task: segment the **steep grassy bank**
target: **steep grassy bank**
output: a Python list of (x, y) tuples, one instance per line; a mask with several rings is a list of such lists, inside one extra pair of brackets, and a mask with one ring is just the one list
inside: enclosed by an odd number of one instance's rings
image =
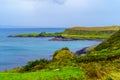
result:
[[(95, 48), (89, 52), (88, 53), (86, 56), (82, 56), (77, 58), (77, 62), (81, 64), (82, 67), (83, 65), (83, 70), (85, 70), (85, 71), (89, 78), (93, 79), (97, 79), (99, 78), (101, 80), (120, 80), (120, 77), (118, 76), (120, 73), (120, 31), (118, 31), (109, 38)], [(86, 67), (87, 65), (88, 67), (88, 68)], [(84, 69), (85, 67), (87, 69)], [(94, 73), (94, 77), (93, 75)]]
[(106, 52), (114, 52), (115, 50), (115, 52), (120, 49), (120, 31), (119, 31), (114, 34), (109, 38), (95, 48), (95, 51), (99, 51), (104, 50)]

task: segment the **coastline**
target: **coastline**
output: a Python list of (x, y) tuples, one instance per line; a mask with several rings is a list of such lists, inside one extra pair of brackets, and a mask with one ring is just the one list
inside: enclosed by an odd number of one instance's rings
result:
[(31, 36), (27, 37), (29, 36), (26, 37), (22, 36), (23, 37), (19, 36), (7, 36), (10, 38), (49, 38), (47, 37), (52, 38), (47, 41), (75, 41), (82, 40), (95, 41), (104, 41), (104, 39), (99, 39), (95, 38), (97, 39), (92, 38), (88, 38), (90, 39), (86, 38), (77, 39), (73, 38), (67, 38), (60, 36), (41, 36), (35, 37)]
[(94, 49), (94, 48), (98, 46), (99, 45), (92, 45), (94, 46), (85, 47), (81, 49), (76, 51), (75, 54), (75, 55), (80, 56), (85, 55), (90, 51)]

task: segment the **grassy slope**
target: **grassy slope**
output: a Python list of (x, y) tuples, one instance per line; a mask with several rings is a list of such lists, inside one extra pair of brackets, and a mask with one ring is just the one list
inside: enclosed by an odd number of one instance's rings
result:
[(77, 27), (69, 28), (64, 31), (62, 35), (63, 36), (67, 38), (83, 39), (105, 39), (111, 36), (114, 32), (118, 31), (120, 27), (118, 26), (109, 26), (105, 27)]
[(71, 67), (64, 67), (62, 70), (58, 71), (51, 70), (51, 71), (44, 70), (37, 72), (23, 73), (0, 73), (0, 79), (5, 80), (64, 80), (62, 79), (67, 80), (71, 80), (69, 79), (73, 80), (77, 79), (81, 80), (85, 80), (86, 78), (84, 72), (82, 70), (73, 68)]
[[(104, 67), (103, 70), (105, 71), (106, 75), (105, 77), (108, 79), (106, 80), (116, 80), (120, 80), (120, 77), (118, 76), (120, 73), (120, 30), (114, 34), (109, 38), (99, 45), (93, 50), (90, 52), (89, 53), (91, 54), (88, 54), (85, 56), (78, 59), (79, 62), (83, 62), (88, 63), (94, 62), (96, 64), (97, 62), (97, 66), (95, 67), (96, 69), (101, 66), (99, 65), (103, 66), (100, 68)], [(102, 77), (101, 80), (104, 80), (106, 78)], [(102, 69), (101, 69), (99, 73), (102, 72)], [(91, 68), (90, 70), (92, 70)], [(98, 70), (99, 72), (99, 69)]]
[(120, 49), (120, 31), (118, 31), (118, 32), (112, 35), (112, 36), (102, 43), (95, 48), (96, 51), (100, 51), (104, 49), (105, 50), (108, 52), (111, 52), (116, 51)]

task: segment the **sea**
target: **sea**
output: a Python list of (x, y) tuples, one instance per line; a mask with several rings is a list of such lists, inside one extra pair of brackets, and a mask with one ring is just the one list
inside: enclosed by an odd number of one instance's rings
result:
[(12, 35), (23, 33), (31, 33), (36, 32), (34, 33), (46, 32), (50, 33), (55, 32), (61, 32), (65, 30), (65, 28), (0, 28), (0, 71), (2, 71), (12, 69), (16, 67), (19, 67), (24, 65), (29, 61), (39, 59), (37, 60), (44, 58), (48, 59), (52, 59), (52, 56), (56, 50), (58, 50), (64, 47), (68, 47), (72, 52), (76, 52), (78, 50), (82, 49), (82, 48), (94, 45), (101, 43), (101, 41), (84, 40), (72, 41), (49, 41), (50, 37), (42, 38), (11, 38), (7, 36)]

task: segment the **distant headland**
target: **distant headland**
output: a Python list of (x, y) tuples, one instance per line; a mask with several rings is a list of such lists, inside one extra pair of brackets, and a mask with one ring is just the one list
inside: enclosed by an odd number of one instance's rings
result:
[(16, 38), (17, 37), (51, 37), (53, 38), (48, 41), (65, 41), (80, 40), (100, 40), (105, 39), (107, 38), (120, 29), (120, 26), (108, 26), (94, 27), (85, 27), (78, 26), (74, 27), (65, 29), (63, 32), (48, 33), (44, 32), (36, 33), (23, 34), (22, 32), (21, 34), (9, 35), (8, 37)]

